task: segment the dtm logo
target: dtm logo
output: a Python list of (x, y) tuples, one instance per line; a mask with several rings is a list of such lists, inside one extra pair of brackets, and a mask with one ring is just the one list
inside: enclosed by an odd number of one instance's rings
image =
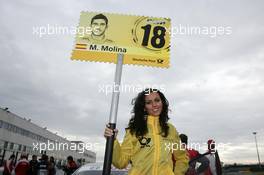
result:
[(162, 64), (164, 60), (162, 59), (157, 59), (157, 63)]
[(149, 142), (150, 144), (151, 138), (142, 137), (138, 139), (141, 145), (141, 148), (148, 147), (150, 147)]

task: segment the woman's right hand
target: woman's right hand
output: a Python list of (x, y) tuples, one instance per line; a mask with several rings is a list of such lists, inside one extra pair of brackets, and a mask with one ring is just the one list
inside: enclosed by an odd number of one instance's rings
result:
[(115, 129), (114, 130), (109, 128), (109, 124), (108, 126), (107, 124), (104, 132), (104, 136), (105, 138), (109, 137), (113, 137), (111, 136), (115, 135), (114, 139), (115, 138), (116, 138), (118, 131), (119, 130)]

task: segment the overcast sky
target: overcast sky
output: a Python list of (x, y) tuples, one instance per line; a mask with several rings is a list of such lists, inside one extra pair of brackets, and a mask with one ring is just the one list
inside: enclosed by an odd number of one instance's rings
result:
[[(210, 0), (167, 1), (111, 0), (107, 1), (85, 0), (56, 1), (48, 0), (44, 1), (24, 0), (11, 1), (0, 0), (0, 28), (0, 106), (9, 108), (11, 112), (23, 117), (29, 118), (35, 123), (72, 140), (81, 140), (91, 143), (98, 143), (94, 150), (97, 154), (98, 162), (103, 160), (105, 140), (103, 136), (103, 131), (109, 116), (111, 95), (99, 91), (100, 87), (114, 83), (115, 64), (70, 61), (75, 36), (71, 34), (57, 34), (40, 36), (33, 32), (37, 27), (60, 26), (77, 27), (81, 11), (107, 12), (124, 14), (169, 17), (172, 21), (172, 26), (176, 29), (183, 27), (196, 27), (203, 28), (222, 27), (230, 31), (226, 33), (217, 35), (209, 34), (184, 34), (176, 33), (171, 39), (171, 46), (170, 69), (165, 69), (123, 65), (122, 84), (147, 86), (152, 85), (162, 86), (165, 94), (170, 103), (170, 122), (175, 125), (179, 133), (187, 133), (191, 142), (205, 143), (209, 138), (215, 139), (217, 143), (222, 143), (224, 147), (218, 147), (221, 160), (226, 163), (257, 163), (257, 157), (253, 131), (257, 132), (260, 156), (264, 161), (264, 41), (264, 2), (260, 0), (231, 1), (227, 0), (220, 1)], [(117, 126), (120, 131), (118, 138), (122, 140), (125, 128), (131, 115), (131, 99), (136, 96), (137, 92), (121, 92), (120, 99)]]

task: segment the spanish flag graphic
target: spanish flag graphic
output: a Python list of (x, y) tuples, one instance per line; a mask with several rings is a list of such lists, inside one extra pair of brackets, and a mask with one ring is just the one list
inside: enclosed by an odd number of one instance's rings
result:
[(87, 44), (82, 44), (78, 43), (75, 45), (75, 49), (81, 49), (86, 50), (87, 48)]

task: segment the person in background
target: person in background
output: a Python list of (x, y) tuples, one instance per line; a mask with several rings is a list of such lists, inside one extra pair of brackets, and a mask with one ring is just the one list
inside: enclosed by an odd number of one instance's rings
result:
[(15, 160), (15, 156), (16, 155), (12, 154), (9, 159), (5, 162), (4, 167), (3, 175), (11, 175), (13, 168), (14, 170), (15, 163), (14, 158)]
[(31, 159), (29, 163), (30, 165), (29, 175), (37, 175), (38, 171), (38, 163), (37, 156), (36, 155), (32, 155), (32, 161)]
[[(113, 152), (113, 165), (118, 168), (122, 169), (127, 167), (130, 162), (133, 165), (129, 172), (129, 175), (183, 175), (187, 169), (188, 165), (188, 158), (185, 151), (172, 146), (180, 145), (180, 140), (176, 129), (172, 124), (168, 123), (169, 118), (168, 115), (168, 108), (169, 104), (163, 93), (156, 89), (149, 88), (139, 93), (137, 97), (132, 102), (133, 106), (133, 114), (128, 124), (128, 128), (126, 128), (126, 134), (121, 145), (116, 138), (117, 129), (113, 130), (106, 126), (104, 134), (105, 137), (115, 137)], [(176, 161), (176, 166), (173, 173), (173, 166), (172, 155)]]
[(56, 173), (55, 164), (54, 157), (51, 156), (50, 159), (48, 166), (48, 175), (55, 175)]
[(65, 168), (64, 169), (66, 175), (70, 175), (78, 168), (77, 165), (73, 159), (73, 157), (72, 156), (68, 156), (67, 159), (67, 164)]
[(21, 153), (21, 155), (20, 160), (16, 163), (15, 170), (15, 174), (18, 175), (28, 175), (28, 174), (30, 167), (29, 163), (27, 159), (27, 155), (25, 153)]
[[(200, 154), (197, 150), (193, 149), (187, 147), (188, 143), (188, 136), (184, 134), (180, 134), (179, 136), (181, 140), (183, 150), (184, 149), (186, 149), (188, 157), (189, 157), (189, 167), (185, 175), (197, 175), (203, 173), (209, 166), (209, 161), (205, 156)], [(197, 164), (200, 164), (197, 169)]]
[(38, 175), (48, 175), (48, 156), (45, 154), (43, 154), (38, 164)]
[(210, 140), (209, 139), (207, 143), (208, 145), (208, 151), (206, 156), (209, 160), (210, 164), (209, 167), (205, 173), (205, 175), (222, 175), (222, 169), (220, 159), (217, 151), (215, 147), (215, 141), (211, 139)]

